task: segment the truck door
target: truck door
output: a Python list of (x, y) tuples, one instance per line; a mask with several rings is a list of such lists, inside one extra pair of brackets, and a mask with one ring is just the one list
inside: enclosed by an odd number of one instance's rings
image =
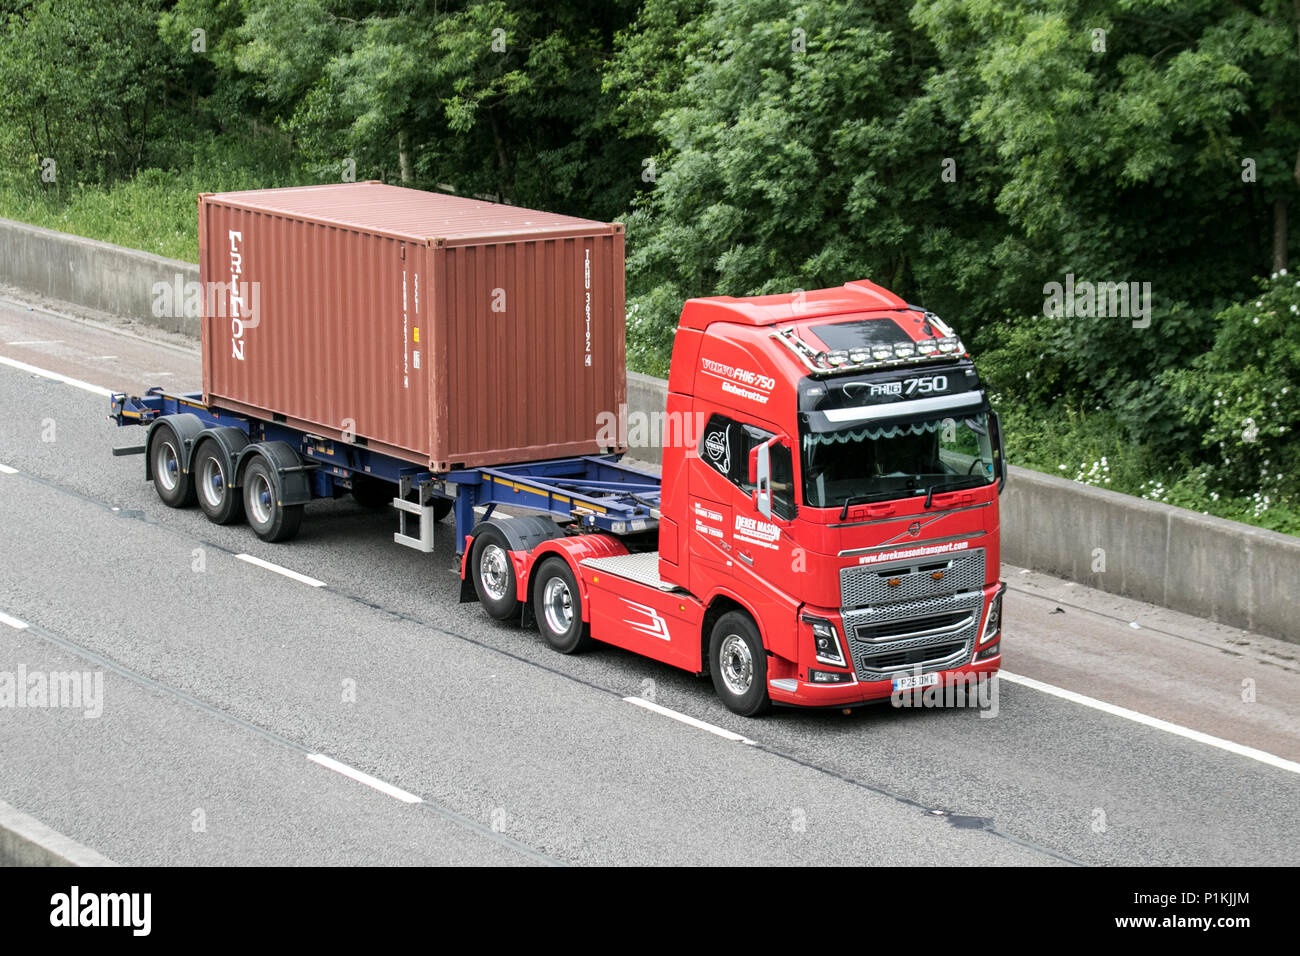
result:
[[(699, 450), (699, 465), (691, 479), (692, 555), (728, 572), (744, 574), (736, 562), (768, 579), (777, 572), (776, 580), (783, 581), (788, 575), (791, 561), (788, 537), (783, 539), (780, 528), (794, 517), (793, 466), (789, 447), (771, 441), (775, 436), (768, 428), (715, 413), (704, 429)], [(773, 516), (760, 516), (753, 499), (755, 485), (750, 476), (751, 459), (760, 445), (768, 444)]]
[(697, 461), (688, 460), (690, 464), (688, 518), (692, 578), (703, 561), (715, 575), (719, 571), (730, 574), (732, 560), (732, 490), (728, 478), (734, 467), (745, 467), (736, 423), (719, 415), (714, 415), (704, 429), (700, 439)]

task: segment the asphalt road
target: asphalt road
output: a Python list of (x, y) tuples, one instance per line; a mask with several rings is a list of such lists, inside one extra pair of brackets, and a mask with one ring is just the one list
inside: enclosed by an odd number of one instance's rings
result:
[[(78, 671), (102, 674), (102, 710), (0, 707), (0, 798), (123, 864), (1235, 864), (1300, 863), (1300, 648), (1006, 566), (1005, 678), (995, 714), (970, 708), (903, 710), (877, 705), (845, 714), (780, 710), (761, 720), (738, 719), (719, 704), (709, 682), (608, 647), (572, 658), (550, 652), (537, 634), (490, 621), (475, 604), (460, 605), (449, 522), (433, 556), (394, 546), (395, 518), (340, 501), (310, 504), (300, 537), (285, 545), (263, 544), (245, 526), (215, 527), (198, 512), (166, 509), (143, 477), (142, 457), (110, 457), (111, 447), (141, 442), (144, 431), (114, 427), (99, 389), (198, 388), (200, 363), (195, 349), (0, 301), (0, 673)], [(257, 557), (322, 582), (318, 588), (236, 557)], [(624, 699), (632, 697), (709, 724), (703, 729)], [(82, 384), (55, 381), (23, 366), (67, 376)]]

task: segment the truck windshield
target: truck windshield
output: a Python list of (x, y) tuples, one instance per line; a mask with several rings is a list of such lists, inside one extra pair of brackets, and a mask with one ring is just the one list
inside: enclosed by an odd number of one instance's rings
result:
[(897, 419), (847, 425), (833, 430), (802, 429), (801, 444), (804, 498), (809, 507), (841, 507), (850, 502), (874, 501), (983, 486), (996, 480), (988, 412), (976, 409), (938, 417)]

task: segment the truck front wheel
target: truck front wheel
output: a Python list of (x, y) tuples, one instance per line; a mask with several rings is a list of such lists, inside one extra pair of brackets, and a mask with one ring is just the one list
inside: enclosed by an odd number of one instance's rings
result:
[(732, 611), (720, 616), (713, 628), (710, 641), (710, 670), (715, 689), (726, 707), (741, 716), (756, 716), (770, 709), (766, 672), (766, 653), (756, 626), (746, 613)]
[(543, 637), (552, 648), (564, 654), (570, 654), (587, 649), (592, 643), (589, 633), (589, 625), (582, 620), (581, 596), (574, 576), (566, 561), (558, 556), (544, 559), (535, 572), (534, 599), (534, 616)]

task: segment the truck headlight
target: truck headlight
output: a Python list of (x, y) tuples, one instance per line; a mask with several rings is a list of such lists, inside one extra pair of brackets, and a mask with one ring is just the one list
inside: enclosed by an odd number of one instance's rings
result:
[(994, 638), (1000, 630), (1002, 602), (1005, 591), (1005, 584), (1003, 584), (991, 600), (980, 642), (982, 644)]
[(842, 667), (847, 666), (845, 656), (835, 626), (828, 620), (808, 615), (804, 615), (801, 619), (812, 627), (816, 660), (821, 663)]

